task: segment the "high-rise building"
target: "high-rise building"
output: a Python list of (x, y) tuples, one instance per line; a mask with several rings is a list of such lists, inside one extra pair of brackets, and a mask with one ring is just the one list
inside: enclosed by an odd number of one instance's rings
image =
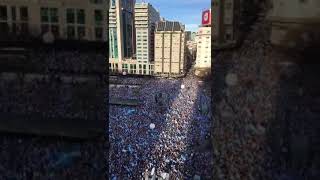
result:
[(196, 37), (197, 46), (197, 50), (196, 63), (195, 68), (211, 68), (211, 27), (201, 27), (198, 29), (198, 33)]
[(191, 35), (191, 41), (195, 41), (196, 33), (197, 32), (192, 32)]
[(185, 39), (186, 41), (190, 41), (191, 39), (191, 31), (186, 31), (185, 34)]
[(51, 33), (55, 39), (64, 40), (68, 39), (75, 40), (98, 41), (107, 41), (107, 25), (105, 8), (108, 4), (102, 0), (53, 0), (49, 1), (37, 0), (28, 1), (16, 0), (7, 0), (5, 1), (0, 1), (0, 39), (11, 38), (18, 36), (43, 37), (44, 34)]
[(185, 32), (184, 27), (181, 23), (177, 22), (166, 21), (162, 21), (157, 24), (155, 36), (155, 75), (169, 76), (169, 77), (182, 75), (186, 72), (187, 64), (185, 57), (185, 47), (186, 49)]
[(196, 37), (197, 49), (196, 61), (195, 68), (196, 69), (195, 74), (198, 75), (205, 73), (207, 74), (211, 72), (211, 22), (210, 17), (211, 19), (211, 9), (203, 11), (202, 16), (202, 23), (201, 27), (199, 27)]
[(236, 45), (237, 42), (240, 36), (239, 28), (240, 26), (240, 1), (242, 0), (213, 0), (212, 3), (213, 12), (212, 16), (213, 30), (213, 48), (215, 49), (219, 49)]
[(136, 3), (135, 6), (135, 12), (136, 44), (136, 48), (137, 48), (136, 52), (137, 64), (137, 73), (140, 74), (149, 75), (153, 74), (154, 68), (154, 37), (155, 27), (157, 22), (160, 21), (160, 17), (159, 13), (151, 4), (147, 3)]
[(128, 71), (128, 65), (132, 63), (135, 52), (135, 43), (134, 12), (134, 8), (135, 0), (110, 0), (109, 13), (109, 69), (112, 71)]

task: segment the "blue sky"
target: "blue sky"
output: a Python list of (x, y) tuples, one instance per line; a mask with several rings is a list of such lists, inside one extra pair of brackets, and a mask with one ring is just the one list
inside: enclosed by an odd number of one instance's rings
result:
[[(160, 12), (160, 16), (165, 18), (167, 20), (174, 20), (179, 21), (186, 25), (186, 30), (196, 31), (201, 22), (202, 11), (206, 9), (209, 9), (211, 5), (211, 0), (146, 0), (144, 1), (150, 3)], [(136, 2), (142, 2), (142, 0), (136, 0)]]

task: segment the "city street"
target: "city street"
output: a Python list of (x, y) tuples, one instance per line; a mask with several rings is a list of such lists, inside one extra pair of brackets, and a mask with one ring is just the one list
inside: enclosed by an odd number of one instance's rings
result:
[[(212, 153), (209, 134), (211, 130), (210, 89), (204, 86), (204, 82), (193, 75), (193, 70), (187, 76), (181, 79), (146, 79), (141, 87), (138, 98), (141, 100), (141, 105), (136, 107), (120, 106), (111, 105), (109, 111), (109, 134), (111, 147), (110, 148), (110, 174), (112, 179), (137, 179), (143, 177), (143, 173), (149, 175), (154, 172), (157, 176), (166, 177), (168, 172), (170, 178), (179, 179), (192, 178), (199, 175), (202, 179), (210, 179), (212, 176)], [(110, 89), (109, 97), (124, 97), (131, 98), (135, 95), (129, 87), (122, 91), (120, 87)], [(160, 93), (168, 93), (168, 104), (163, 110), (155, 99), (155, 95)], [(145, 79), (129, 78), (131, 83)]]

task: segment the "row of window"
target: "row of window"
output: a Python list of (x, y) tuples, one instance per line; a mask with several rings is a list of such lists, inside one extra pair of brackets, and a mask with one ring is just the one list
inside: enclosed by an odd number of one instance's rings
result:
[[(86, 14), (84, 9), (77, 9), (67, 8), (66, 11), (66, 22), (72, 24), (85, 24), (85, 20)], [(41, 22), (44, 23), (58, 23), (59, 21), (59, 9), (57, 8), (42, 7), (40, 8), (40, 12)], [(29, 20), (29, 16), (28, 7), (21, 7), (19, 8), (20, 12), (20, 20), (23, 21), (27, 21)], [(94, 10), (94, 18), (97, 25), (102, 25), (103, 18), (103, 14), (102, 10)], [(0, 20), (5, 21), (9, 20), (8, 19), (8, 14), (7, 7), (5, 6), (0, 6)], [(12, 5), (11, 10), (11, 16), (13, 21), (15, 21), (17, 16), (16, 7)]]
[[(28, 21), (29, 18), (28, 13), (28, 8), (23, 6), (19, 8), (20, 14), (20, 20), (23, 21)], [(0, 6), (0, 20), (3, 21), (7, 21), (8, 19), (8, 14), (7, 7), (5, 6)], [(17, 20), (17, 7), (13, 6), (11, 8), (11, 12), (12, 20), (15, 21)]]

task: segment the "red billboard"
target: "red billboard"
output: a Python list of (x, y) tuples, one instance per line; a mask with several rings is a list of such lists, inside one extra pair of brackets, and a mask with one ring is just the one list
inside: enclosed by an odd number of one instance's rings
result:
[(211, 10), (205, 10), (204, 12), (203, 10), (202, 17), (202, 25), (211, 25)]

